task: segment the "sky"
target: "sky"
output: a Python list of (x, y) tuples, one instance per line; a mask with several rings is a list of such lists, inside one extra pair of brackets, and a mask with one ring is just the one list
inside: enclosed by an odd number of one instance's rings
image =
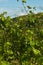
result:
[[(9, 12), (6, 14), (12, 17), (20, 16), (21, 15), (25, 15), (26, 13), (22, 4), (21, 0), (19, 0), (19, 2), (16, 1), (18, 0), (0, 0), (0, 13), (5, 12)], [(38, 10), (34, 11), (35, 13), (39, 12), (43, 12), (43, 0), (26, 0), (27, 2), (27, 3), (23, 5), (27, 6), (29, 6), (27, 5), (34, 7), (34, 5), (37, 9)]]

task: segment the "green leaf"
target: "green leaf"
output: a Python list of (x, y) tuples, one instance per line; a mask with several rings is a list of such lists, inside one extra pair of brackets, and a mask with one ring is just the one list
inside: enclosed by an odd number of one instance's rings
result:
[(6, 18), (2, 17), (2, 21), (6, 20), (4, 19)]
[(29, 10), (30, 9), (33, 7), (27, 6)]
[(40, 53), (40, 51), (36, 49), (34, 47), (32, 48), (35, 55), (41, 54)]
[(26, 3), (26, 0), (22, 0), (23, 3)]
[(10, 65), (10, 63), (5, 61), (1, 61), (1, 64), (4, 65)]
[(13, 54), (13, 51), (11, 50), (7, 50), (8, 55), (9, 54)]
[(33, 46), (36, 44), (35, 42), (30, 40), (30, 45)]

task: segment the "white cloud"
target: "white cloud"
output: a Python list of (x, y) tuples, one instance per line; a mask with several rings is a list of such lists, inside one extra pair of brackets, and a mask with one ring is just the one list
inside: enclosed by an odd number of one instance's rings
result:
[(34, 11), (35, 14), (37, 14), (37, 11)]
[(7, 12), (7, 15), (6, 16), (16, 17), (19, 16), (26, 15), (26, 13), (21, 11), (20, 9), (16, 9), (18, 10), (11, 8), (0, 7), (0, 14), (4, 12)]
[(21, 12), (20, 15), (25, 15), (25, 13)]

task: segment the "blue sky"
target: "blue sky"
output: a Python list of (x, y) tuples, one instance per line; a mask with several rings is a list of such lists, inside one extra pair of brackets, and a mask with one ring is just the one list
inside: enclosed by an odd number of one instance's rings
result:
[[(18, 2), (15, 0), (0, 0), (0, 13), (5, 12), (3, 11), (7, 11), (9, 13), (6, 15), (9, 15), (13, 17), (16, 16), (22, 15), (26, 14), (26, 13), (23, 7), (21, 0)], [(27, 0), (27, 2), (25, 6), (29, 5), (33, 7), (33, 6), (37, 7), (37, 10), (34, 12), (41, 12), (42, 11), (43, 13), (43, 0)]]

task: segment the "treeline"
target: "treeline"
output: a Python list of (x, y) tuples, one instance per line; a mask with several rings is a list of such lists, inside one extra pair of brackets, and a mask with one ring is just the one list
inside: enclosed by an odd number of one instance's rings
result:
[(9, 16), (5, 17), (4, 14), (0, 14), (0, 65), (43, 65), (43, 13), (39, 13), (35, 14), (33, 13), (31, 13), (25, 16), (22, 16), (11, 19)]

